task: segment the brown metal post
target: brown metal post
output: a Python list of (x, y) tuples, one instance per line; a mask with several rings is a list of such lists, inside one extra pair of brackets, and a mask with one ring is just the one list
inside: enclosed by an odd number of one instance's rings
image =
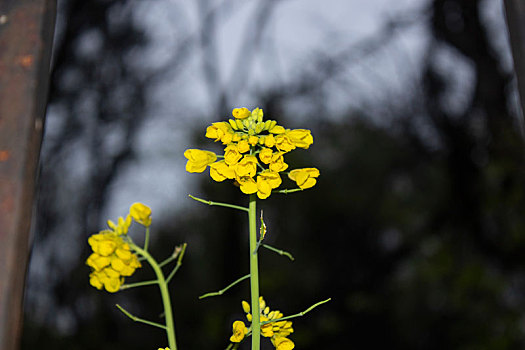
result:
[(507, 25), (511, 45), (515, 71), (517, 79), (517, 83), (519, 92), (522, 115), (522, 129), (523, 127), (523, 113), (525, 106), (525, 1), (521, 0), (504, 0)]
[(22, 322), (22, 307), (25, 275), (28, 261), (29, 245), (29, 232), (32, 214), (35, 183), (42, 133), (49, 78), (49, 68), (56, 10), (56, 0), (0, 0), (0, 350), (14, 350), (18, 348)]

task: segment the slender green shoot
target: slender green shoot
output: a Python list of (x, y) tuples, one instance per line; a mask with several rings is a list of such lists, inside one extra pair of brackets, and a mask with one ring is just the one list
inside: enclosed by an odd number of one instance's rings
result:
[(116, 304), (116, 307), (133, 321), (142, 323), (160, 328), (166, 330), (166, 326), (161, 324), (143, 319), (133, 315), (118, 304)]
[(148, 251), (149, 243), (150, 232), (150, 228), (148, 225), (145, 230), (145, 235), (144, 250), (147, 251)]
[(225, 203), (219, 202), (209, 201), (195, 197), (196, 196), (189, 195), (189, 197), (199, 202), (213, 206), (213, 205), (218, 206), (226, 207), (243, 211), (248, 212), (249, 212), (249, 208), (244, 207), (236, 205)]
[(166, 330), (168, 341), (169, 348), (172, 350), (177, 350), (175, 331), (171, 302), (167, 283), (161, 268), (157, 262), (148, 252), (143, 249), (132, 243), (131, 244), (132, 249), (140, 255), (146, 258), (146, 259), (154, 271), (158, 281), (158, 285), (160, 290), (162, 299), (165, 316), (165, 324), (162, 328)]
[(181, 246), (177, 247), (178, 249), (179, 247), (179, 251), (177, 253), (177, 249), (175, 254), (178, 255), (178, 258), (176, 266), (174, 268), (168, 276), (166, 280), (167, 285), (168, 284), (179, 269), (181, 267), (182, 263), (182, 259), (184, 256), (185, 251), (187, 246), (187, 243), (183, 243)]
[(208, 297), (217, 296), (224, 294), (226, 291), (242, 281), (247, 279), (250, 278), (250, 274), (248, 274), (238, 279), (226, 287), (221, 290), (214, 292), (207, 293), (203, 295), (199, 296), (199, 299), (203, 299)]
[(300, 191), (304, 191), (300, 188), (297, 188), (293, 189), (287, 189), (279, 190), (275, 191), (275, 193), (279, 193), (286, 194)]
[(282, 250), (276, 248), (266, 244), (262, 244), (263, 247), (272, 251), (282, 256), (286, 256), (287, 257), (292, 261), (296, 260), (294, 258), (289, 252)]
[[(162, 267), (168, 264), (176, 259), (183, 250), (183, 246), (182, 245), (180, 246), (176, 246), (173, 253), (170, 256), (160, 263), (159, 264), (160, 267)], [(184, 251), (186, 247), (184, 245)]]
[(149, 281), (138, 282), (136, 283), (124, 284), (120, 286), (120, 290), (123, 290), (138, 287), (156, 284), (158, 284), (158, 280), (151, 280)]
[(230, 343), (228, 347), (227, 346), (226, 350), (234, 350), (238, 349), (238, 348), (240, 344), (241, 343)]
[(260, 324), (263, 325), (270, 323), (277, 322), (285, 320), (303, 316), (318, 306), (328, 302), (332, 299), (330, 298), (327, 299), (319, 302), (311, 306), (305, 310), (301, 312), (288, 316), (268, 321), (265, 321)]

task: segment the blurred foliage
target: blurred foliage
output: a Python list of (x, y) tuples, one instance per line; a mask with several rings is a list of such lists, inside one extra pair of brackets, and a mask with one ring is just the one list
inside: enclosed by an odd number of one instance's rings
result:
[[(261, 290), (269, 305), (290, 315), (330, 296), (333, 301), (294, 321), (295, 332), (291, 337), (300, 349), (367, 349), (374, 348), (407, 349), (517, 349), (525, 346), (524, 318), (525, 273), (525, 175), (523, 139), (510, 108), (511, 75), (503, 70), (480, 18), (479, 1), (430, 1), (428, 24), (432, 38), (425, 61), (418, 67), (421, 80), (407, 90), (409, 106), (393, 111), (388, 120), (378, 123), (365, 111), (350, 110), (338, 119), (321, 116), (303, 119), (282, 112), (285, 101), (270, 91), (263, 95), (265, 113), (283, 124), (312, 129), (315, 142), (310, 150), (291, 153), (289, 162), (301, 166), (316, 166), (322, 171), (316, 188), (289, 195), (275, 195), (260, 203), (268, 228), (267, 243), (291, 252), (296, 258), (295, 263), (264, 249), (261, 253)], [(240, 301), (249, 297), (247, 282), (237, 286), (221, 297), (199, 300), (198, 295), (219, 289), (248, 272), (246, 215), (225, 208), (209, 207), (188, 199), (188, 211), (169, 213), (169, 219), (153, 223), (155, 256), (168, 256), (176, 244), (189, 242), (186, 256), (172, 287), (179, 348), (213, 349), (226, 347), (233, 319), (243, 317)], [(163, 332), (130, 322), (111, 305), (118, 302), (140, 317), (159, 320), (160, 301), (153, 286), (111, 295), (87, 288), (87, 268), (79, 264), (53, 289), (55, 297), (74, 306), (75, 331), (66, 336), (48, 324), (26, 317), (22, 349), (152, 349), (164, 345)], [(436, 51), (445, 46), (471, 62), (475, 73), (473, 93), (461, 111), (451, 111), (444, 97), (450, 90), (451, 75), (436, 63)], [(228, 185), (215, 183), (203, 176), (200, 193), (192, 193), (202, 198), (240, 204), (247, 200)], [(205, 147), (201, 130), (196, 130), (195, 143), (192, 147)], [(145, 268), (134, 279), (148, 279), (152, 272)], [(302, 97), (312, 97), (317, 91), (307, 89)], [(432, 132), (422, 132), (421, 124)]]

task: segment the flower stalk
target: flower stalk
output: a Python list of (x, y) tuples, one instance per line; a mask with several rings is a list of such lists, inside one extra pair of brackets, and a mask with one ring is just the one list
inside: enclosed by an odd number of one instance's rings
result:
[(251, 299), (252, 319), (252, 350), (260, 350), (260, 322), (259, 299), (259, 283), (258, 262), (257, 243), (256, 214), (256, 194), (251, 194), (249, 200), (249, 237), (250, 259), (250, 281)]
[(165, 323), (165, 328), (167, 335), (169, 347), (172, 350), (177, 350), (174, 324), (173, 315), (170, 297), (168, 289), (168, 283), (161, 268), (155, 259), (145, 250), (141, 248), (134, 244), (131, 244), (132, 249), (136, 251), (139, 255), (143, 256), (153, 269), (157, 278), (157, 283), (159, 287), (163, 304), (164, 309)]

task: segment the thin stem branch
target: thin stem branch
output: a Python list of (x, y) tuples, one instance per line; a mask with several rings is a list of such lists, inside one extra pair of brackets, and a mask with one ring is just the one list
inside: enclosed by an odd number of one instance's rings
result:
[(263, 247), (268, 249), (282, 256), (284, 256), (283, 255), (287, 257), (292, 261), (296, 260), (294, 258), (289, 252), (282, 250), (276, 248), (266, 244), (262, 244)]
[(199, 202), (213, 206), (211, 205), (226, 207), (243, 211), (248, 212), (249, 210), (249, 208), (244, 207), (236, 205), (225, 203), (219, 202), (209, 201), (195, 197), (196, 196), (189, 195), (189, 197)]
[(121, 285), (120, 290), (123, 290), (138, 287), (156, 284), (158, 284), (158, 280), (149, 280), (151, 281), (146, 281), (134, 283), (126, 284)]
[(162, 267), (168, 264), (177, 258), (181, 252), (183, 255), (183, 247), (185, 251), (186, 245), (185, 247), (186, 243), (182, 244), (184, 245), (176, 246), (174, 250), (174, 251), (170, 256), (160, 263), (159, 264), (160, 267)]
[(296, 188), (294, 189), (286, 189), (275, 191), (275, 193), (279, 193), (286, 194), (300, 191), (304, 191), (300, 188)]
[(287, 316), (280, 318), (268, 321), (265, 321), (260, 324), (263, 325), (270, 323), (277, 322), (289, 319), (303, 316), (318, 306), (328, 302), (332, 299), (330, 298), (327, 299), (319, 302), (311, 306), (305, 310), (301, 312), (297, 313), (293, 315)]
[(159, 328), (166, 329), (166, 326), (161, 324), (143, 319), (133, 315), (126, 310), (118, 304), (116, 304), (116, 307), (127, 316), (134, 321), (157, 327)]
[(177, 264), (168, 276), (166, 280), (167, 285), (168, 284), (181, 266), (182, 264), (182, 260), (184, 256), (185, 251), (187, 246), (187, 243), (183, 243), (178, 252), (175, 253), (179, 256), (178, 257)]
[(246, 279), (250, 278), (250, 274), (248, 274), (238, 279), (226, 287), (221, 290), (214, 292), (207, 293), (203, 295), (199, 296), (199, 299), (203, 299), (208, 297), (221, 295), (229, 289)]
[(158, 282), (159, 287), (161, 294), (163, 304), (165, 316), (165, 328), (167, 335), (169, 348), (172, 350), (177, 350), (175, 331), (171, 302), (166, 280), (163, 273), (161, 268), (156, 261), (148, 252), (143, 249), (132, 243), (132, 249), (136, 251), (139, 255), (144, 256), (150, 265), (153, 269), (156, 275)]
[(145, 239), (144, 246), (144, 250), (147, 251), (148, 251), (149, 241), (150, 231), (150, 227), (148, 227), (150, 226), (146, 227)]

